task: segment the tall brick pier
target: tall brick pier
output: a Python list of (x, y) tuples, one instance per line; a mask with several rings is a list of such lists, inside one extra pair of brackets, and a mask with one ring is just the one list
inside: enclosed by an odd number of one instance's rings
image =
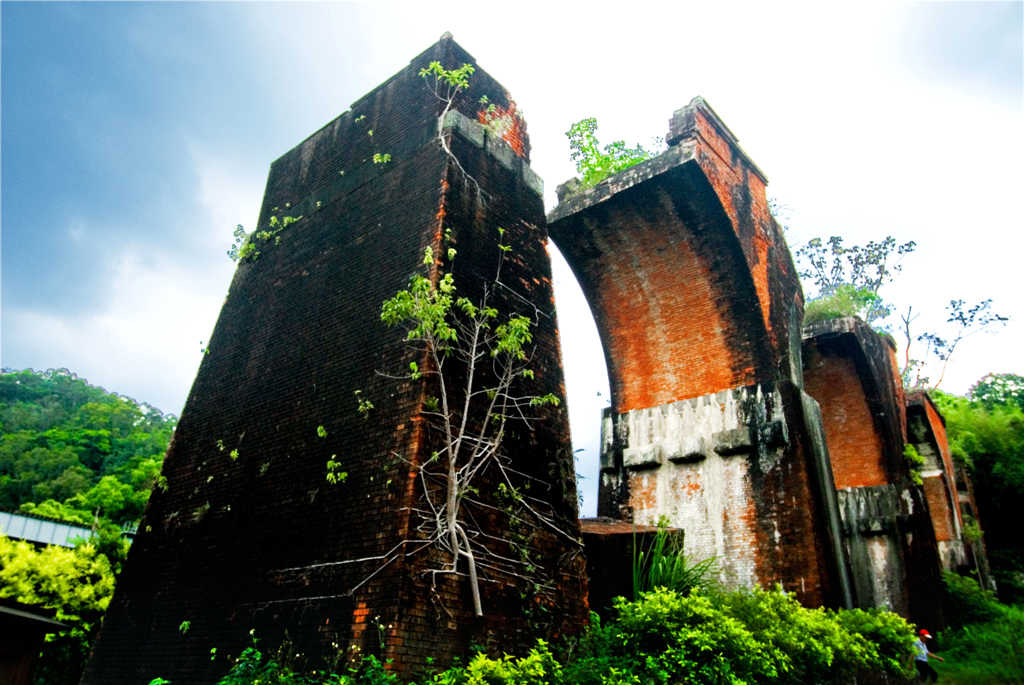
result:
[[(510, 424), (506, 445), (519, 479), (532, 484), (533, 505), (555, 524), (517, 539), (517, 553), (508, 548), (510, 523), (495, 495), (496, 481), (485, 472), (476, 482), (479, 504), (468, 506), (479, 536), (507, 558), (526, 552), (539, 569), (541, 589), (521, 587), (523, 580), (482, 569), (483, 618), (474, 617), (467, 582), (448, 576), (430, 579), (438, 554), (422, 548), (416, 509), (422, 509), (419, 468), (437, 445), (423, 414), (428, 384), (390, 377), (423, 357), (380, 321), (381, 304), (421, 273), (424, 248), (457, 248), (453, 270), (460, 294), (475, 297), (494, 276), (500, 257), (498, 227), (510, 247), (492, 305), (536, 319), (533, 394), (564, 394), (540, 180), (529, 168), (529, 137), (504, 88), (478, 67), (442, 126), (453, 157), (440, 146), (438, 120), (444, 105), (418, 72), (436, 59), (449, 69), (476, 62), (447, 35), (397, 74), (272, 164), (257, 230), (267, 233), (253, 243), (260, 254), (241, 260), (165, 461), (165, 487), (154, 491), (86, 672), (84, 683), (146, 683), (158, 676), (179, 683), (213, 682), (228, 669), (225, 659), (211, 661), (210, 652), (238, 655), (249, 643), (250, 629), (270, 648), (289, 638), (313, 666), (341, 650), (382, 655), (402, 674), (414, 673), (432, 656), (440, 663), (474, 643), (510, 650), (530, 644), (535, 637), (582, 629), (587, 610), (566, 405), (546, 409), (537, 424)], [(335, 485), (326, 480), (329, 459), (348, 477)], [(479, 112), (483, 95), (497, 107), (490, 120)], [(272, 236), (284, 217), (302, 218)], [(435, 280), (449, 264), (438, 262), (428, 272)], [(370, 412), (358, 412), (361, 399), (374, 404)]]
[(765, 194), (766, 179), (707, 103), (698, 97), (671, 117), (667, 151), (562, 201), (548, 217), (552, 238), (571, 266), (594, 314), (606, 355), (612, 398), (604, 419), (598, 515), (647, 524), (666, 516), (671, 525), (685, 529), (687, 551), (702, 558), (717, 557), (726, 586), (770, 586), (781, 583), (807, 605), (849, 606), (852, 600), (840, 536), (838, 509), (817, 403), (803, 392), (801, 361), (802, 289), (779, 227), (770, 214)]

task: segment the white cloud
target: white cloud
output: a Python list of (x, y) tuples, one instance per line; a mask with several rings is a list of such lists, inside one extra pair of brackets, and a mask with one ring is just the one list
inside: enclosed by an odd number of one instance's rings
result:
[[(184, 228), (171, 216), (163, 230), (180, 230), (188, 234), (187, 252), (142, 251), (131, 245), (111, 249), (103, 309), (92, 314), (72, 316), (27, 309), (7, 308), (4, 312), (6, 348), (11, 357), (4, 365), (32, 366), (38, 370), (65, 367), (91, 383), (153, 405), (168, 413), (180, 413), (201, 359), (200, 347), (209, 340), (235, 267), (225, 254), (231, 243), (234, 226), (241, 222), (251, 231), (257, 218), (266, 170), (253, 171), (249, 166), (193, 143), (189, 146), (197, 182), (194, 198), (182, 201), (182, 216), (194, 217), (192, 224)], [(84, 225), (74, 224), (71, 231), (85, 231)]]
[(106, 311), (83, 317), (64, 317), (27, 310), (5, 311), (4, 322), (13, 348), (29, 351), (26, 355), (37, 370), (66, 367), (94, 385), (149, 403), (168, 413), (179, 413), (201, 359), (200, 341), (208, 340), (224, 297), (216, 296), (203, 277), (187, 267), (160, 259), (143, 259), (141, 255), (126, 251), (122, 254), (120, 266), (109, 285), (112, 293)]
[[(254, 229), (261, 205), (266, 175), (266, 169), (254, 169), (251, 164), (223, 156), (201, 144), (192, 141), (188, 146), (198, 181), (198, 190), (195, 200), (202, 212), (207, 229), (197, 232), (199, 246), (218, 256), (225, 253), (232, 242), (235, 225), (242, 224), (249, 233)], [(228, 272), (226, 255), (223, 261), (217, 263), (221, 272)]]

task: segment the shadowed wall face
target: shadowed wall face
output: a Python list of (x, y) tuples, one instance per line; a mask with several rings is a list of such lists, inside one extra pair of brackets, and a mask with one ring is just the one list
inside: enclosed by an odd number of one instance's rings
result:
[[(484, 94), (507, 113), (515, 107), (500, 85), (478, 68), (443, 129), (459, 165), (439, 145), (438, 117), (444, 107), (418, 72), (434, 59), (451, 69), (474, 59), (447, 37), (272, 165), (257, 230), (272, 234), (255, 241), (259, 256), (241, 261), (165, 461), (166, 489), (154, 492), (86, 673), (85, 682), (214, 682), (227, 668), (226, 661), (210, 661), (210, 649), (237, 656), (248, 643), (251, 628), (267, 649), (289, 637), (314, 665), (351, 646), (390, 659), (406, 678), (431, 656), (442, 662), (474, 642), (519, 648), (538, 634), (565, 633), (586, 617), (583, 561), (571, 540), (579, 534), (566, 407), (546, 409), (536, 424), (513, 422), (506, 447), (521, 480), (534, 482), (535, 503), (555, 524), (520, 541), (543, 570), (542, 588), (524, 607), (517, 579), (484, 569), (481, 579), (485, 617), (474, 619), (467, 583), (448, 575), (432, 586), (429, 570), (439, 564), (438, 553), (420, 549), (421, 465), (429, 458), (437, 440), (422, 413), (427, 384), (394, 377), (424, 358), (404, 343), (404, 331), (386, 328), (380, 321), (381, 304), (421, 272), (424, 247), (440, 255), (447, 231), (459, 254), (452, 268), (460, 294), (475, 298), (497, 273), (499, 226), (512, 250), (502, 268), (502, 291), (491, 304), (535, 319), (535, 378), (527, 393), (564, 395), (540, 182), (528, 166), (529, 143), (524, 125), (484, 127), (477, 122)], [(480, 476), (481, 505), (470, 512), (480, 533), (507, 540), (509, 525), (494, 499), (495, 474)], [(326, 480), (329, 459), (348, 477), (335, 485)], [(276, 234), (270, 219), (302, 218)], [(545, 611), (550, 621), (531, 620), (529, 610)], [(360, 399), (373, 402), (369, 413), (357, 411)], [(447, 264), (437, 263), (429, 273), (434, 279)], [(508, 553), (508, 543), (497, 543), (496, 553)]]

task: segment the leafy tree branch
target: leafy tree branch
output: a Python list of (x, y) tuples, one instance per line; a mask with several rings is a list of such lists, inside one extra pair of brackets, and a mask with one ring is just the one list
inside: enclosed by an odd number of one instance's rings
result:
[[(577, 172), (581, 174), (581, 179), (576, 187), (575, 192), (592, 187), (605, 178), (658, 155), (658, 150), (646, 150), (639, 144), (634, 147), (627, 147), (623, 140), (615, 141), (607, 145), (602, 150), (596, 135), (598, 127), (596, 118), (590, 117), (574, 123), (566, 133), (571, 151), (571, 160), (576, 163)], [(655, 139), (655, 148), (660, 147), (662, 140)]]
[(906, 339), (905, 366), (902, 372), (905, 384), (909, 383), (911, 374), (915, 376), (912, 386), (919, 387), (928, 384), (930, 379), (921, 375), (929, 358), (933, 357), (941, 364), (939, 380), (932, 386), (937, 389), (942, 382), (950, 359), (962, 340), (981, 331), (992, 330), (996, 327), (1004, 325), (1010, 319), (991, 310), (992, 299), (987, 299), (965, 309), (965, 300), (951, 300), (947, 308), (948, 315), (946, 323), (952, 325), (952, 334), (945, 338), (935, 333), (925, 333), (917, 336), (916, 340), (925, 344), (924, 361), (910, 359), (911, 335), (910, 326), (917, 316), (911, 316), (912, 309), (908, 308), (907, 314), (901, 317), (903, 324), (903, 331)]
[[(533, 350), (532, 319), (517, 313), (502, 315), (491, 303), (494, 283), (486, 285), (478, 303), (457, 294), (454, 277), (449, 271), (435, 280), (419, 274), (413, 276), (408, 287), (383, 304), (381, 319), (389, 326), (404, 326), (408, 343), (422, 354), (423, 367), (413, 361), (404, 377), (414, 380), (427, 379), (436, 395), (427, 399), (423, 413), (430, 421), (441, 446), (420, 466), (423, 508), (417, 509), (423, 520), (418, 530), (449, 558), (434, 574), (459, 574), (460, 560), (466, 564), (476, 615), (483, 615), (479, 589), (479, 566), (498, 572), (516, 560), (501, 557), (490, 546), (486, 536), (465, 509), (468, 503), (483, 505), (474, 482), (488, 467), (495, 467), (506, 488), (515, 489), (503, 447), (511, 420), (529, 426), (536, 407), (560, 402), (553, 394), (530, 394), (519, 387), (522, 381), (535, 377), (529, 366)], [(429, 273), (436, 266), (433, 248), (427, 247), (422, 261)], [(542, 521), (554, 527), (553, 519), (529, 508)], [(446, 249), (449, 261), (455, 258), (455, 248)], [(525, 497), (518, 501), (528, 507)]]

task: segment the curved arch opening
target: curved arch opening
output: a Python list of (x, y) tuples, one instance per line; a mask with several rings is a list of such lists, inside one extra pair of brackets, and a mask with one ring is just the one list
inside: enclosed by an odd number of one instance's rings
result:
[(579, 284), (564, 257), (553, 242), (548, 241), (548, 250), (551, 257), (554, 286), (573, 449), (576, 457), (577, 483), (580, 499), (580, 516), (585, 518), (597, 516), (598, 488), (600, 477), (601, 411), (610, 405), (610, 395), (607, 364), (594, 316)]

